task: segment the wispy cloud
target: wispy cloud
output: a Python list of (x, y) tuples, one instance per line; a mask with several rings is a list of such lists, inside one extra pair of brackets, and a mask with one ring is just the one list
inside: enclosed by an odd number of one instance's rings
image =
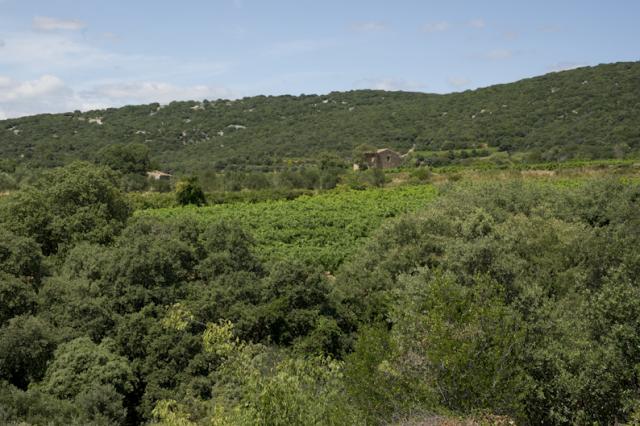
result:
[(0, 68), (4, 65), (28, 71), (39, 69), (46, 73), (60, 75), (70, 72), (78, 72), (89, 73), (97, 79), (104, 75), (127, 78), (131, 75), (143, 75), (150, 79), (160, 79), (168, 75), (189, 74), (196, 71), (209, 76), (218, 75), (226, 71), (230, 66), (227, 62), (213, 60), (187, 61), (161, 56), (116, 53), (88, 44), (81, 37), (66, 33), (49, 32), (8, 33), (0, 58)]
[[(171, 57), (117, 53), (91, 45), (75, 32), (37, 31), (4, 34), (5, 45), (0, 48), (0, 69), (10, 69), (15, 70), (10, 77), (0, 77), (0, 110), (5, 117), (11, 117), (46, 112), (54, 112), (129, 104), (133, 103), (164, 102), (180, 99), (194, 99), (226, 97), (234, 97), (234, 92), (227, 88), (210, 85), (211, 80), (231, 69), (231, 63), (205, 59), (189, 61)], [(174, 83), (181, 81), (190, 81), (194, 75), (207, 76), (204, 85)], [(131, 76), (144, 76), (144, 81), (131, 81)], [(79, 81), (72, 78), (79, 75), (84, 77)], [(39, 74), (34, 75), (34, 70), (38, 70)]]
[(461, 77), (450, 77), (447, 81), (449, 85), (457, 89), (459, 89), (467, 86), (472, 82), (469, 79)]
[(428, 23), (422, 26), (421, 30), (424, 32), (428, 33), (432, 33), (441, 32), (448, 30), (451, 26), (449, 22), (445, 21), (440, 21), (438, 22)]
[(66, 30), (75, 31), (80, 30), (86, 28), (86, 24), (79, 20), (73, 20), (52, 18), (51, 17), (38, 16), (33, 19), (33, 28), (37, 30), (46, 31)]
[(485, 54), (485, 58), (493, 60), (501, 60), (508, 59), (512, 57), (513, 57), (514, 53), (512, 50), (508, 49), (493, 49)]
[(469, 21), (468, 24), (470, 27), (478, 29), (482, 29), (486, 27), (486, 23), (483, 19), (479, 18), (476, 18)]
[(19, 81), (8, 77), (0, 77), (0, 117), (6, 118), (38, 113), (64, 110), (71, 109), (72, 104), (67, 101), (73, 97), (73, 91), (65, 85), (61, 79), (52, 75), (43, 75), (35, 79)]
[(0, 85), (3, 89), (0, 95), (0, 102), (9, 102), (19, 100), (28, 100), (37, 97), (45, 96), (52, 93), (57, 93), (67, 90), (62, 80), (57, 77), (50, 75), (44, 75), (39, 78), (34, 80), (18, 82), (6, 77), (0, 79)]
[(363, 79), (355, 83), (355, 88), (391, 91), (421, 91), (426, 89), (425, 85), (419, 82), (398, 78), (369, 78), (367, 79)]
[(177, 85), (163, 82), (143, 81), (116, 82), (96, 85), (83, 90), (74, 90), (58, 77), (53, 75), (43, 75), (35, 79), (19, 81), (6, 77), (0, 76), (0, 117), (6, 118), (47, 112), (47, 113), (107, 108), (105, 107), (156, 102), (167, 103), (176, 100), (191, 100), (227, 98), (235, 98), (239, 95), (229, 88), (206, 85)]
[(379, 32), (388, 29), (388, 25), (382, 22), (378, 21), (367, 21), (363, 22), (357, 22), (351, 25), (351, 30), (359, 32)]
[(121, 103), (143, 103), (156, 102), (165, 103), (177, 100), (232, 98), (236, 97), (235, 93), (228, 88), (205, 85), (181, 86), (163, 82), (145, 81), (134, 81), (132, 82), (122, 82), (100, 85), (89, 90), (80, 92), (80, 96), (85, 99), (95, 102)]

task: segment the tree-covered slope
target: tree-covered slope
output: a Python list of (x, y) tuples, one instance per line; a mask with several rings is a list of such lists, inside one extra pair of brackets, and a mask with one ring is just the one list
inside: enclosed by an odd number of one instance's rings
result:
[(354, 147), (362, 144), (406, 150), (415, 144), (420, 151), (475, 147), (486, 144), (511, 152), (523, 152), (531, 160), (562, 160), (570, 158), (607, 158), (633, 155), (640, 152), (640, 61), (581, 68), (472, 91), (442, 95), (400, 92), (369, 91), (333, 92), (327, 95), (259, 96), (232, 101), (174, 102), (165, 106), (154, 104), (85, 112), (40, 115), (0, 121), (0, 157), (33, 167), (48, 167), (64, 164), (75, 159), (94, 159), (100, 148), (113, 143), (142, 143), (150, 146), (152, 158), (164, 168), (179, 170), (281, 165), (290, 159), (310, 159), (327, 152), (348, 158)]

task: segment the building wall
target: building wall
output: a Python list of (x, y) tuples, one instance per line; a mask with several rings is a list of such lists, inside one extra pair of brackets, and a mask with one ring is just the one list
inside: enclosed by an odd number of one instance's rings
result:
[(382, 168), (392, 168), (399, 167), (402, 163), (402, 159), (399, 154), (393, 151), (389, 150), (382, 150), (378, 152), (365, 154), (366, 161), (369, 167)]

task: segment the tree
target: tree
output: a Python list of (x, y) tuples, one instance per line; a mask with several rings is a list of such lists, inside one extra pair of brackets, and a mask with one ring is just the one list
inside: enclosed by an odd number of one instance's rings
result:
[(13, 276), (0, 272), (0, 326), (4, 325), (5, 322), (14, 317), (31, 311), (35, 306), (35, 302), (36, 294), (32, 286)]
[(458, 283), (454, 275), (437, 271), (422, 270), (418, 274), (404, 277), (398, 299), (392, 310), (392, 336), (399, 350), (390, 360), (394, 373), (403, 377), (416, 394), (426, 392), (439, 399), (441, 405), (457, 412), (470, 413), (478, 409), (482, 409), (522, 416), (522, 398), (527, 385), (525, 370), (521, 358), (525, 342), (525, 327), (517, 312), (504, 304), (504, 292), (497, 283), (485, 277), (477, 277), (474, 284), (468, 287)]
[(202, 188), (199, 186), (197, 177), (189, 177), (180, 180), (176, 185), (176, 198), (179, 204), (184, 206), (185, 205), (193, 204), (199, 206), (206, 204), (206, 199)]
[(17, 235), (8, 230), (0, 228), (0, 270), (17, 277), (21, 277), (27, 281), (36, 285), (39, 284), (44, 272), (42, 263), (43, 259), (40, 247), (31, 237)]
[(150, 151), (147, 146), (142, 144), (133, 143), (128, 145), (118, 144), (108, 145), (100, 150), (97, 155), (97, 163), (109, 166), (111, 168), (126, 174), (143, 174), (150, 169), (150, 159), (149, 157)]
[(53, 361), (49, 365), (42, 381), (39, 385), (40, 389), (61, 399), (73, 399), (80, 395), (100, 386), (109, 385), (119, 394), (125, 396), (133, 390), (133, 374), (126, 358), (118, 355), (114, 341), (108, 338), (103, 340), (100, 344), (96, 344), (86, 337), (80, 337), (69, 342), (62, 344), (56, 349)]
[(51, 170), (44, 174), (33, 186), (12, 194), (0, 208), (0, 221), (20, 235), (34, 238), (41, 247), (45, 255), (56, 253), (63, 245), (85, 241), (103, 244), (110, 242), (121, 230), (130, 214), (131, 210), (123, 195), (118, 188), (118, 179), (115, 173), (106, 167), (97, 167), (88, 163), (76, 162), (65, 167)]
[(22, 389), (26, 388), (28, 384), (41, 378), (45, 372), (47, 363), (51, 357), (56, 346), (56, 339), (52, 329), (48, 323), (36, 317), (25, 315), (15, 317), (9, 321), (8, 325), (0, 329), (0, 379), (7, 380), (12, 384)]

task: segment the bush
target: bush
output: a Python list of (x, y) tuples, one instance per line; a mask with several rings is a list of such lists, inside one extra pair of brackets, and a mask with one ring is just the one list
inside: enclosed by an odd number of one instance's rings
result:
[(179, 205), (185, 206), (191, 204), (199, 206), (206, 204), (205, 194), (199, 185), (196, 177), (191, 177), (180, 180), (176, 185), (176, 199)]
[(118, 187), (118, 177), (109, 169), (96, 167), (87, 163), (77, 162), (65, 167), (49, 171), (32, 186), (10, 195), (6, 203), (1, 203), (0, 220), (15, 233), (32, 238), (40, 244), (45, 255), (56, 253), (62, 246), (83, 241), (88, 241), (104, 244), (110, 242), (119, 233), (130, 214), (130, 209)]
[(7, 325), (0, 330), (0, 380), (5, 380), (19, 388), (26, 389), (29, 384), (40, 379), (44, 375), (47, 364), (51, 357), (56, 346), (56, 339), (53, 331), (48, 323), (36, 317), (25, 315), (12, 318)]

